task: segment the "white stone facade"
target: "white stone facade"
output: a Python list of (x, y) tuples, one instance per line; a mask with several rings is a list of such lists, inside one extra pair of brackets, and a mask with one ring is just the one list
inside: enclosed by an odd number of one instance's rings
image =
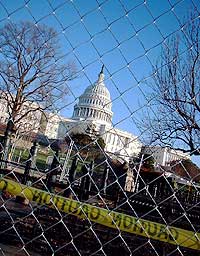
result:
[(6, 101), (4, 99), (0, 99), (0, 123), (2, 124), (6, 124), (9, 118), (8, 109), (8, 107)]
[(138, 139), (137, 137), (130, 133), (114, 128), (112, 128), (105, 133), (105, 139), (106, 147), (105, 149), (108, 153), (118, 155), (127, 160), (129, 160), (129, 158), (137, 156), (140, 153), (142, 145)]
[(17, 127), (22, 131), (25, 133), (38, 133), (40, 130), (40, 125), (42, 113), (40, 110), (37, 110), (39, 107), (37, 103), (33, 102), (26, 102), (23, 106), (19, 114), (19, 117), (25, 114), (29, 111), (30, 111), (25, 117), (18, 122)]
[(61, 116), (55, 113), (46, 113), (43, 118), (43, 122), (44, 130), (43, 128), (42, 133), (46, 136), (51, 139), (57, 139), (58, 134), (59, 124), (61, 121)]
[[(17, 130), (24, 133), (28, 132), (37, 133), (39, 132), (40, 128), (40, 123), (42, 114), (41, 111), (37, 110), (38, 108), (38, 104), (34, 102), (27, 101), (27, 102), (23, 104), (22, 109), (21, 107), (20, 112), (17, 116), (16, 119), (18, 119), (24, 115), (25, 115), (23, 118), (16, 123)], [(7, 101), (3, 98), (0, 97), (0, 123), (3, 124), (7, 124), (8, 121), (10, 117), (9, 114), (9, 105)], [(25, 113), (30, 112), (27, 114)]]
[(175, 150), (168, 147), (150, 146), (144, 146), (141, 153), (150, 155), (154, 158), (155, 162), (156, 167), (157, 166), (161, 165), (162, 166), (169, 166), (170, 164), (170, 162), (183, 159), (190, 159), (190, 156), (184, 153), (180, 150)]

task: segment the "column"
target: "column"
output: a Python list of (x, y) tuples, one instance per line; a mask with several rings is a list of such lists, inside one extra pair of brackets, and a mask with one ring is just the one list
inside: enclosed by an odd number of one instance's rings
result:
[(86, 115), (88, 118), (89, 109), (90, 108), (86, 108)]
[(91, 117), (91, 109), (89, 109), (89, 112), (88, 117)]

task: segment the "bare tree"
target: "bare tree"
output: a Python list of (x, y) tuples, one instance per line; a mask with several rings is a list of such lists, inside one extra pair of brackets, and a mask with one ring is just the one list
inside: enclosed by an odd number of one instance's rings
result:
[(188, 152), (192, 155), (200, 155), (200, 71), (200, 23), (199, 14), (197, 11), (193, 11), (185, 21), (180, 31), (175, 35), (163, 46), (162, 51), (161, 60), (155, 67), (152, 87), (154, 91), (151, 96), (151, 107), (154, 111), (154, 115), (149, 114), (143, 119), (142, 128), (147, 132), (149, 141), (151, 143), (158, 143)]
[(66, 82), (75, 78), (76, 74), (75, 66), (73, 63), (63, 64), (64, 61), (60, 53), (57, 33), (54, 29), (45, 25), (40, 25), (29, 22), (21, 22), (17, 24), (9, 23), (0, 29), (0, 83), (1, 99), (8, 105), (7, 109), (10, 121), (11, 119), (16, 130), (27, 117), (33, 118), (38, 113), (59, 105), (58, 100), (68, 92)]

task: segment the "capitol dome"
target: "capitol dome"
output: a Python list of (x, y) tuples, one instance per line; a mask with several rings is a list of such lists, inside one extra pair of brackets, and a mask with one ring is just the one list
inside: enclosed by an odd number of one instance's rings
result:
[(110, 94), (108, 90), (102, 82), (100, 83), (99, 84), (98, 82), (94, 84), (87, 87), (83, 95), (89, 95), (91, 96), (92, 94), (95, 95), (103, 96), (104, 98), (110, 100)]
[(110, 94), (104, 83), (104, 77), (103, 70), (104, 66), (103, 66), (100, 73), (99, 74), (97, 82), (87, 87), (84, 92), (79, 98), (79, 99), (78, 103), (74, 106), (74, 110), (72, 118), (76, 120), (86, 120), (97, 121), (101, 123), (102, 124), (111, 124), (113, 112), (111, 111), (112, 105), (110, 95)]

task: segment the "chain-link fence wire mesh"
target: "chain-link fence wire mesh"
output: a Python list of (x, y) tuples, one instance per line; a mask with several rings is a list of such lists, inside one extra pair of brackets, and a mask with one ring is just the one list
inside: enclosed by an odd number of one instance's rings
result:
[(1, 167), (0, 246), (2, 255), (170, 255), (199, 255), (200, 246), (199, 223), (199, 204), (200, 194), (198, 158), (192, 157), (199, 154), (199, 27), (199, 1), (128, 1), (122, 0), (65, 1), (4, 1), (0, 0), (0, 63), (1, 91), (0, 112), (1, 138), (0, 151)]

